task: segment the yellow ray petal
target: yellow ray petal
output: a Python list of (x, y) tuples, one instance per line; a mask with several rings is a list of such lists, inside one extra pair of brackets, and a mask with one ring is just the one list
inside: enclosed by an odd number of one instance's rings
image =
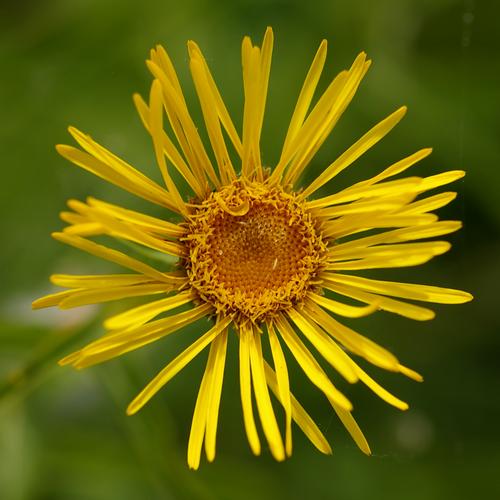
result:
[(325, 374), (317, 362), (295, 333), (292, 328), (283, 316), (279, 315), (276, 319), (276, 323), (280, 334), (300, 366), (306, 375), (316, 387), (318, 387), (325, 395), (333, 400), (340, 406), (349, 411), (352, 410), (352, 405), (348, 399), (338, 390), (334, 386), (330, 380)]
[[(181, 155), (176, 147), (164, 131), (161, 134), (163, 152), (186, 181), (197, 196), (201, 198), (205, 195), (205, 191), (200, 181), (193, 173), (191, 169)], [(151, 134), (151, 130), (150, 121), (151, 117), (149, 107), (139, 94), (134, 94), (133, 97), (134, 103), (143, 124), (147, 131)]]
[(77, 275), (55, 274), (50, 277), (51, 282), (56, 285), (68, 288), (86, 288), (107, 287), (126, 286), (152, 282), (150, 277), (139, 274), (120, 274), (98, 275)]
[(408, 178), (389, 181), (373, 185), (368, 185), (352, 186), (328, 196), (307, 202), (307, 207), (311, 209), (321, 208), (339, 204), (351, 202), (365, 198), (396, 196), (400, 196), (409, 193), (418, 193), (420, 187), (422, 183), (422, 178), (418, 177), (408, 177)]
[(81, 216), (83, 221), (88, 221), (88, 214), (90, 210), (90, 208), (87, 204), (82, 201), (75, 199), (68, 199), (67, 202), (68, 207), (73, 210)]
[(60, 219), (71, 225), (64, 228), (63, 231), (69, 234), (73, 234), (83, 236), (93, 236), (103, 234), (106, 232), (102, 225), (96, 222), (89, 222), (88, 217), (77, 214), (70, 212), (64, 211), (59, 213)]
[[(297, 311), (292, 311), (289, 315), (301, 330), (318, 349), (329, 363), (342, 374), (349, 382), (353, 383), (360, 380), (382, 399), (388, 403), (402, 410), (406, 410), (408, 405), (395, 397), (377, 383), (370, 377), (341, 349), (337, 345), (321, 328), (308, 320), (307, 315), (303, 315)], [(400, 371), (401, 365), (397, 365), (398, 371)]]
[(396, 243), (429, 238), (451, 233), (459, 230), (462, 226), (461, 221), (439, 221), (429, 224), (397, 229), (383, 232), (378, 234), (355, 239), (347, 242), (336, 244), (331, 251), (341, 253), (349, 253), (352, 249), (363, 248), (375, 245), (382, 244)]
[(328, 362), (334, 368), (350, 383), (354, 383), (358, 381), (358, 377), (352, 361), (349, 357), (320, 327), (308, 321), (298, 310), (290, 309), (287, 314), (297, 326), (303, 334), (314, 346), (318, 351)]
[(114, 218), (110, 215), (97, 209), (89, 209), (88, 214), (89, 218), (101, 224), (104, 229), (104, 233), (131, 241), (160, 252), (166, 253), (175, 257), (178, 257), (184, 254), (185, 250), (183, 246), (176, 242), (166, 240), (161, 237), (157, 237), (128, 222), (121, 221)]
[(423, 378), (422, 375), (415, 371), (402, 365), (399, 365), (399, 372), (408, 377), (418, 382), (423, 382)]
[(378, 306), (376, 303), (365, 306), (351, 306), (317, 294), (312, 292), (308, 293), (308, 297), (319, 305), (333, 313), (346, 317), (355, 318), (363, 317), (371, 314), (377, 310)]
[(187, 208), (179, 192), (168, 171), (163, 149), (163, 103), (161, 82), (155, 79), (152, 84), (150, 94), (150, 130), (156, 158), (163, 178), (168, 191), (177, 207), (179, 212), (185, 216), (187, 215)]
[(68, 234), (73, 235), (84, 237), (96, 236), (108, 233), (104, 227), (100, 224), (96, 222), (90, 222), (92, 223), (76, 224), (64, 228), (63, 232)]
[[(291, 456), (292, 452), (292, 436), (291, 432), (292, 412), (291, 396), (288, 372), (286, 361), (280, 344), (272, 323), (269, 323), (267, 328), (268, 330), (268, 334), (277, 382), (277, 389), (278, 397), (285, 411), (285, 426), (286, 430), (285, 443), (286, 456)], [(267, 382), (269, 386), (269, 380)]]
[(372, 390), (376, 394), (383, 400), (389, 404), (401, 410), (408, 410), (408, 404), (394, 396), (376, 382), (367, 374), (361, 368), (357, 367), (356, 370), (360, 380)]
[(349, 433), (361, 451), (367, 455), (371, 455), (371, 451), (368, 443), (363, 433), (356, 422), (351, 413), (332, 404), (334, 409), (342, 423)]
[[(374, 269), (408, 267), (420, 265), (425, 263), (432, 259), (437, 254), (430, 252), (423, 251), (419, 252), (415, 251), (412, 253), (407, 255), (394, 253), (384, 256), (381, 252), (381, 255), (357, 260), (337, 262), (331, 262), (326, 266), (326, 270), (331, 271), (336, 271)], [(442, 252), (443, 253), (448, 250), (451, 246), (449, 243)]]
[(440, 208), (445, 206), (456, 198), (457, 194), (456, 192), (444, 192), (412, 203), (407, 206), (400, 211), (400, 213), (410, 214), (417, 213), (422, 213), (431, 211), (436, 210)]
[(123, 253), (77, 236), (68, 235), (64, 233), (53, 233), (52, 236), (57, 240), (80, 249), (100, 258), (114, 262), (122, 266), (143, 274), (158, 281), (180, 286), (185, 282), (185, 278), (177, 277), (159, 271), (146, 264), (131, 257)]
[[(255, 135), (254, 142), (258, 151), (260, 151), (260, 141), (267, 98), (270, 73), (274, 40), (273, 28), (267, 27), (264, 36), (262, 44), (260, 62), (260, 78), (257, 96), (258, 96), (258, 106), (256, 120)], [(259, 153), (259, 161), (256, 174), (259, 181), (263, 181), (263, 171)]]
[(394, 299), (389, 298), (384, 296), (362, 291), (355, 287), (342, 285), (335, 282), (331, 278), (337, 275), (338, 273), (333, 274), (327, 273), (322, 274), (323, 282), (323, 287), (340, 294), (368, 304), (376, 304), (379, 309), (394, 313), (412, 319), (419, 321), (427, 321), (435, 318), (435, 313), (430, 309)]
[(362, 258), (385, 257), (389, 258), (393, 257), (406, 255), (414, 253), (428, 253), (432, 255), (439, 255), (448, 251), (451, 245), (445, 241), (431, 241), (429, 242), (390, 244), (357, 248), (346, 248), (341, 245), (334, 246), (329, 252), (329, 262), (338, 262), (344, 260), (349, 260)]
[(461, 170), (456, 170), (454, 171), (449, 171), (445, 172), (435, 175), (424, 178), (419, 190), (421, 192), (429, 190), (448, 184), (464, 177), (465, 176), (465, 172)]
[(105, 328), (109, 330), (115, 330), (127, 328), (133, 325), (143, 324), (149, 321), (158, 315), (169, 310), (173, 309), (192, 301), (195, 295), (192, 291), (185, 291), (172, 296), (142, 305), (128, 310), (120, 314), (108, 318), (104, 323)]
[(259, 138), (257, 128), (259, 110), (258, 112), (259, 85), (261, 78), (261, 69), (260, 64), (261, 52), (259, 48), (253, 46), (249, 37), (244, 37), (242, 45), (242, 62), (244, 94), (243, 128), (242, 143), (243, 147), (242, 170), (242, 174), (247, 177), (252, 176), (257, 170), (261, 168), (260, 161), (260, 151), (258, 143)]
[(214, 358), (212, 351), (214, 343), (212, 343), (209, 356), (202, 380), (200, 385), (193, 415), (188, 443), (187, 458), (188, 465), (190, 469), (197, 470), (199, 467), (201, 456), (201, 450), (206, 430), (206, 423), (209, 394), (209, 389), (213, 372)]
[(63, 358), (59, 363), (61, 365), (71, 364), (76, 368), (83, 368), (94, 365), (121, 355), (153, 342), (180, 329), (181, 328), (190, 324), (211, 312), (211, 306), (207, 304), (203, 304), (185, 312), (172, 316), (151, 322), (147, 324), (112, 332), (105, 335), (101, 338), (91, 343), (82, 349)]
[(424, 148), (403, 159), (398, 161), (371, 178), (352, 185), (351, 187), (356, 188), (371, 185), (398, 174), (406, 170), (428, 156), (432, 153), (432, 148)]
[(174, 67), (172, 62), (167, 52), (164, 47), (158, 44), (155, 48), (150, 51), (151, 61), (155, 63), (161, 70), (169, 82), (175, 90), (177, 97), (179, 101), (182, 105), (186, 106), (186, 102), (183, 95), (181, 86)]
[(306, 309), (307, 317), (311, 319), (328, 333), (334, 339), (339, 342), (352, 352), (361, 356), (373, 364), (382, 368), (392, 371), (398, 371), (399, 362), (395, 356), (390, 352), (369, 339), (342, 324), (338, 322), (318, 306), (309, 300), (306, 305)]
[(197, 306), (192, 309), (150, 322), (145, 325), (140, 325), (136, 327), (129, 327), (118, 330), (111, 331), (82, 349), (82, 353), (92, 355), (90, 354), (99, 353), (112, 347), (131, 344), (136, 345), (148, 343), (174, 331), (188, 324), (192, 323), (205, 315), (208, 316), (212, 313), (213, 307), (206, 303)]
[(215, 456), (215, 436), (217, 425), (218, 412), (224, 367), (227, 341), (227, 330), (224, 330), (211, 344), (207, 363), (200, 387), (193, 416), (188, 446), (188, 466), (192, 469), (196, 470), (199, 466), (201, 455), (201, 450), (204, 436), (209, 461), (213, 460)]
[(261, 451), (261, 446), (255, 423), (252, 404), (252, 397), (250, 365), (250, 342), (249, 333), (245, 327), (241, 327), (239, 331), (239, 355), (240, 377), (240, 391), (244, 423), (247, 437), (251, 449), (254, 454), (259, 455)]
[[(326, 121), (328, 117), (328, 111), (346, 83), (349, 73), (348, 71), (343, 71), (335, 77), (300, 127), (289, 141), (286, 149), (283, 149), (280, 159), (271, 176), (271, 180), (275, 182), (279, 181), (283, 173), (297, 154), (300, 148), (306, 146), (308, 141), (311, 141), (316, 127), (321, 127)], [(284, 180), (280, 183), (284, 184), (288, 181)], [(288, 178), (291, 173), (287, 173)], [(321, 130), (325, 130), (324, 126)]]
[(82, 289), (78, 289), (74, 290), (69, 290), (53, 293), (37, 299), (32, 302), (32, 309), (38, 309), (56, 306), (58, 306), (61, 301), (67, 298), (72, 296), (76, 291), (80, 291)]
[(133, 415), (138, 411), (167, 383), (222, 332), (229, 324), (232, 320), (228, 316), (226, 318), (219, 320), (217, 324), (193, 343), (164, 368), (134, 399), (127, 408), (127, 415)]
[(205, 122), (206, 127), (218, 166), (221, 179), (224, 184), (229, 184), (236, 178), (236, 174), (226, 147), (219, 120), (216, 107), (202, 62), (194, 56), (190, 61), (190, 68), (200, 102)]
[(162, 88), (163, 103), (165, 107), (169, 121), (184, 154), (193, 172), (201, 184), (205, 185), (207, 176), (217, 188), (220, 184), (219, 180), (216, 175), (210, 160), (206, 152), (195, 125), (190, 115), (185, 102), (182, 96), (182, 92), (174, 87), (160, 67), (154, 61), (147, 61), (147, 65), (154, 77), (160, 81)]
[(141, 227), (141, 229), (160, 234), (167, 237), (174, 238), (178, 238), (184, 236), (186, 232), (185, 228), (171, 222), (128, 209), (99, 200), (88, 196), (87, 201), (88, 205), (102, 212), (108, 213), (115, 218)]
[[(290, 143), (294, 140), (303, 124), (305, 118), (308, 111), (318, 83), (325, 63), (327, 51), (327, 40), (322, 40), (307, 74), (299, 95), (290, 123), (282, 150), (282, 157), (286, 155)], [(281, 159), (279, 164), (282, 164)], [(273, 171), (273, 176), (275, 175)]]
[(426, 285), (402, 283), (377, 280), (355, 276), (334, 274), (332, 280), (337, 283), (359, 288), (360, 290), (392, 296), (421, 301), (448, 304), (458, 304), (467, 302), (472, 300), (472, 295), (466, 292), (458, 290)]
[(88, 223), (88, 221), (87, 217), (82, 216), (82, 215), (71, 212), (64, 211), (59, 213), (60, 219), (69, 224), (83, 224)]
[(188, 41), (188, 50), (191, 57), (197, 56), (197, 57), (201, 62), (204, 68), (206, 75), (217, 110), (218, 116), (228, 135), (236, 151), (241, 158), (242, 154), (242, 147), (241, 140), (232, 121), (222, 98), (204, 57), (200, 49), (196, 43), (192, 41)]
[[(391, 394), (377, 383), (370, 377), (350, 358), (340, 349), (340, 354), (345, 365), (352, 373), (354, 378), (348, 381), (352, 382), (356, 382), (358, 379), (366, 385), (376, 394), (382, 399), (388, 403), (400, 409), (404, 410), (408, 409), (408, 405)], [(313, 323), (307, 321), (307, 311), (306, 315), (301, 317), (306, 324), (301, 326), (302, 331), (306, 334), (306, 332), (303, 328), (308, 329), (322, 336), (326, 336), (319, 326), (315, 326)], [(419, 374), (399, 364), (398, 364), (395, 371), (398, 371), (418, 380)], [(329, 361), (334, 367), (340, 371), (338, 367), (333, 362)], [(327, 349), (322, 348), (320, 352), (327, 352)], [(301, 316), (297, 311), (293, 314)], [(299, 322), (295, 322), (298, 326)], [(312, 337), (310, 340), (313, 341)]]
[(166, 191), (153, 181), (120, 158), (93, 140), (89, 135), (85, 134), (73, 127), (69, 127), (69, 131), (73, 137), (83, 149), (106, 165), (119, 175), (131, 183), (138, 184), (141, 189), (159, 194), (165, 194), (168, 200), (172, 202), (176, 209), (174, 201)]
[(243, 147), (242, 170), (243, 175), (251, 178), (255, 176), (258, 181), (263, 181), (263, 173), (260, 155), (260, 139), (266, 102), (273, 46), (273, 34), (272, 29), (268, 27), (265, 33), (261, 49), (253, 45), (249, 37), (245, 37), (242, 44), (242, 62), (244, 93), (245, 97), (243, 117), (243, 138), (242, 143)]
[(339, 238), (365, 231), (370, 229), (381, 228), (389, 228), (408, 227), (418, 225), (429, 224), (437, 221), (438, 217), (433, 214), (420, 214), (400, 215), (399, 213), (389, 214), (375, 214), (371, 217), (367, 218), (366, 216), (360, 215), (346, 216), (331, 222), (325, 223), (324, 236)]
[(304, 197), (308, 197), (327, 182), (337, 175), (351, 164), (369, 149), (389, 133), (395, 125), (399, 122), (406, 112), (407, 108), (403, 106), (375, 126), (362, 137), (319, 175), (303, 192)]
[(109, 165), (89, 154), (71, 146), (63, 145), (57, 145), (56, 149), (59, 154), (74, 164), (111, 183), (116, 185), (129, 192), (149, 201), (174, 211), (176, 211), (176, 207), (171, 198), (168, 192), (156, 184), (152, 186), (148, 183), (135, 171), (130, 175), (126, 175), (123, 171), (115, 169)]
[(379, 212), (385, 212), (394, 211), (399, 209), (403, 209), (405, 205), (411, 201), (416, 196), (415, 192), (401, 196), (385, 197), (378, 197), (367, 200), (369, 201), (358, 200), (348, 204), (338, 205), (321, 209), (312, 210), (318, 217), (327, 218), (334, 218), (347, 215), (351, 215), (363, 213), (372, 215), (371, 214)]
[[(330, 403), (344, 425), (358, 446), (364, 453), (371, 454), (369, 446), (362, 432), (354, 419), (351, 414), (349, 410), (347, 410), (340, 405), (338, 403), (334, 398), (327, 396)], [(323, 370), (318, 365), (318, 370), (326, 377)]]
[[(330, 445), (322, 433), (312, 419), (292, 394), (290, 392), (292, 417), (297, 424), (315, 447), (324, 454), (331, 454), (332, 452)], [(281, 398), (281, 395), (279, 391), (277, 378), (275, 373), (269, 365), (264, 360), (264, 364), (267, 382), (271, 390), (282, 404), (284, 406), (285, 404)]]
[(215, 459), (216, 447), (216, 438), (219, 410), (223, 381), (227, 344), (227, 339), (228, 333), (226, 328), (213, 342), (214, 357), (212, 378), (210, 388), (207, 412), (206, 432), (205, 443), (205, 448), (208, 461), (211, 462)]
[(270, 399), (264, 370), (262, 350), (261, 345), (260, 334), (254, 330), (250, 336), (250, 361), (253, 384), (257, 406), (263, 430), (269, 445), (272, 455), (276, 460), (281, 461), (285, 459), (285, 451), (280, 431), (278, 427), (272, 404)]
[(366, 54), (361, 53), (356, 59), (348, 72), (338, 74), (331, 85), (320, 99), (306, 120), (297, 139), (295, 149), (296, 154), (285, 177), (284, 183), (294, 183), (329, 135), (354, 96), (360, 84), (370, 65), (370, 61), (366, 61)]
[(121, 287), (97, 288), (82, 290), (73, 290), (73, 293), (60, 301), (58, 305), (60, 309), (68, 309), (85, 305), (117, 300), (125, 298), (164, 293), (171, 291), (174, 287), (161, 283), (159, 284), (141, 284)]
[(84, 133), (75, 127), (69, 126), (68, 130), (71, 135), (84, 150), (97, 159), (103, 162), (115, 171), (131, 181), (135, 182), (142, 181), (146, 187), (147, 186), (153, 189), (159, 188), (159, 193), (163, 189), (151, 179), (127, 163), (122, 159), (98, 143), (89, 135)]

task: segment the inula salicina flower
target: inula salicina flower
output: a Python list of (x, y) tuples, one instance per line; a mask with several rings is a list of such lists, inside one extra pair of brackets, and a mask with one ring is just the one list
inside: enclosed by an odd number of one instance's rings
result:
[[(321, 356), (349, 383), (361, 382), (389, 404), (403, 410), (409, 406), (383, 388), (352, 359), (361, 357), (376, 366), (421, 381), (421, 375), (400, 363), (395, 355), (342, 323), (342, 317), (357, 318), (383, 310), (416, 320), (431, 320), (435, 312), (414, 302), (457, 304), (469, 301), (472, 295), (452, 289), (359, 277), (358, 271), (419, 265), (449, 250), (449, 242), (431, 239), (460, 229), (460, 221), (441, 221), (432, 212), (456, 198), (454, 191), (428, 195), (424, 193), (463, 177), (464, 171), (450, 171), (427, 177), (396, 177), (432, 153), (425, 148), (391, 165), (377, 175), (337, 191), (333, 179), (379, 141), (401, 120), (407, 110), (403, 106), (374, 126), (329, 165), (308, 186), (300, 186), (299, 179), (350, 103), (371, 63), (362, 52), (348, 69), (337, 75), (318, 99), (313, 100), (326, 58), (327, 42), (322, 41), (303, 83), (276, 166), (262, 163), (260, 145), (273, 47), (273, 31), (268, 28), (260, 48), (245, 37), (242, 44), (244, 106), (242, 133), (238, 133), (198, 45), (188, 42), (189, 64), (211, 148), (207, 149), (191, 116), (171, 60), (161, 45), (152, 50), (147, 65), (153, 76), (148, 102), (135, 94), (134, 100), (141, 119), (151, 137), (163, 184), (158, 184), (77, 129), (68, 129), (80, 148), (60, 144), (56, 150), (70, 162), (162, 208), (164, 215), (157, 218), (93, 198), (68, 203), (71, 210), (60, 214), (68, 226), (53, 238), (123, 267), (127, 272), (107, 275), (52, 275), (52, 283), (67, 289), (34, 301), (34, 308), (57, 306), (63, 309), (131, 297), (152, 296), (149, 301), (105, 320), (106, 334), (59, 361), (79, 369), (101, 363), (159, 340), (204, 317), (210, 322), (191, 345), (172, 359), (129, 404), (127, 414), (135, 414), (173, 377), (206, 348), (210, 351), (194, 409), (187, 455), (189, 467), (198, 469), (203, 445), (209, 462), (215, 458), (217, 426), (229, 336), (239, 343), (239, 379), (243, 421), (251, 450), (258, 456), (262, 448), (256, 421), (257, 414), (272, 457), (280, 461), (292, 454), (292, 422), (296, 423), (317, 449), (326, 454), (332, 451), (321, 431), (291, 392), (287, 365), (290, 355), (312, 383), (322, 392), (360, 449), (369, 455), (369, 445), (352, 416), (353, 404), (332, 382), (315, 357)], [(177, 264), (152, 266), (137, 256), (92, 240), (99, 235), (139, 245), (174, 258)], [(191, 191), (184, 198), (173, 179), (174, 168)], [(271, 398), (283, 407), (282, 432)], [(317, 191), (328, 183), (333, 193), (319, 197)], [(166, 116), (170, 132), (162, 125)]]

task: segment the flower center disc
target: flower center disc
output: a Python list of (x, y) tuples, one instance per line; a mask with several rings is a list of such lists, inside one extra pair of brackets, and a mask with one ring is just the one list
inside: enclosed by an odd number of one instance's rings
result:
[(292, 306), (306, 294), (325, 257), (326, 245), (317, 233), (313, 220), (294, 195), (288, 194), (278, 188), (271, 188), (259, 183), (244, 183), (240, 181), (227, 186), (209, 196), (194, 212), (191, 216), (186, 244), (188, 248), (188, 259), (187, 268), (191, 286), (196, 289), (202, 299), (212, 304), (218, 312), (229, 314), (235, 313), (238, 320), (261, 320), (271, 313)]

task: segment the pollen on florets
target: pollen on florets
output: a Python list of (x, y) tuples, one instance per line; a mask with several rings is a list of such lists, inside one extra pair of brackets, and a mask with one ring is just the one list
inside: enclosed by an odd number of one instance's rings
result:
[(325, 260), (327, 243), (323, 239), (314, 219), (304, 208), (304, 204), (296, 194), (288, 194), (280, 187), (239, 180), (212, 193), (202, 202), (195, 206), (189, 218), (185, 240), (187, 258), (185, 264), (190, 284), (202, 300), (211, 303), (218, 313), (233, 314), (236, 321), (260, 322), (276, 312), (296, 305), (315, 284), (315, 279)]

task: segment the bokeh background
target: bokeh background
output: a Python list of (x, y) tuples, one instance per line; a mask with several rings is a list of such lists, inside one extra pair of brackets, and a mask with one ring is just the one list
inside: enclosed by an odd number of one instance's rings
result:
[[(498, 313), (500, 190), (498, 122), (499, 84), (498, 3), (490, 0), (378, 0), (335, 1), (237, 0), (129, 1), (93, 0), (0, 1), (0, 235), (0, 500), (274, 499), (440, 499), (500, 498), (499, 363), (500, 343)], [(151, 208), (58, 158), (52, 145), (70, 140), (65, 127), (74, 124), (157, 179), (149, 138), (142, 129), (131, 100), (132, 92), (146, 93), (151, 80), (143, 63), (153, 44), (164, 43), (175, 62), (195, 116), (201, 117), (187, 67), (185, 40), (198, 40), (237, 122), (241, 124), (240, 40), (245, 33), (260, 41), (266, 25), (274, 26), (276, 39), (267, 117), (263, 137), (264, 158), (271, 166), (277, 157), (299, 88), (318, 44), (327, 37), (330, 50), (323, 83), (350, 63), (359, 51), (366, 50), (374, 63), (351, 106), (314, 162), (306, 180), (380, 119), (404, 103), (410, 107), (407, 117), (387, 138), (338, 180), (339, 186), (363, 178), (419, 148), (432, 145), (435, 152), (412, 172), (428, 174), (447, 169), (467, 169), (467, 177), (453, 186), (460, 196), (441, 216), (465, 220), (465, 229), (452, 237), (453, 250), (425, 267), (384, 273), (386, 277), (467, 289), (477, 298), (465, 306), (436, 307), (437, 319), (425, 325), (382, 313), (356, 322), (357, 328), (395, 352), (406, 364), (424, 373), (425, 384), (416, 384), (401, 377), (371, 370), (388, 388), (412, 404), (409, 412), (398, 412), (361, 387), (345, 387), (356, 405), (355, 413), (371, 444), (374, 455), (368, 459), (357, 450), (323, 398), (294, 370), (291, 377), (297, 394), (333, 444), (334, 456), (321, 456), (297, 430), (293, 458), (277, 465), (265, 451), (259, 459), (251, 455), (244, 435), (238, 391), (235, 338), (230, 344), (221, 411), (217, 461), (193, 474), (185, 465), (188, 431), (206, 353), (183, 371), (137, 417), (126, 417), (123, 410), (136, 392), (197, 333), (195, 327), (126, 357), (82, 372), (57, 367), (56, 359), (99, 334), (102, 317), (122, 304), (71, 311), (31, 311), (30, 300), (52, 290), (47, 278), (51, 272), (104, 273), (107, 265), (51, 240), (49, 233), (63, 226), (58, 216), (68, 198), (99, 197), (138, 208)]]

